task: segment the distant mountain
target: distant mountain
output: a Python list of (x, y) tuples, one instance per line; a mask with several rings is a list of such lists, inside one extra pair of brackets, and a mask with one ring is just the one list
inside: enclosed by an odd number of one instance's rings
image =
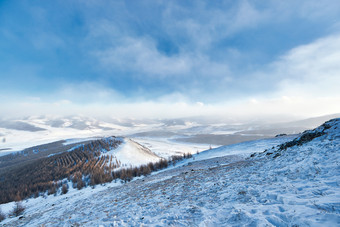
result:
[[(103, 136), (115, 134), (126, 128), (114, 124), (101, 121), (91, 118), (79, 116), (59, 117), (40, 116), (36, 117), (32, 117), (18, 120), (0, 120), (0, 149), (6, 149), (6, 153), (11, 150), (14, 151), (19, 151), (29, 147), (44, 144), (55, 141), (73, 138), (82, 138), (98, 136)], [(0, 156), (3, 154), (0, 151)]]
[(317, 117), (310, 118), (292, 122), (284, 123), (284, 125), (289, 126), (298, 127), (302, 127), (310, 129), (314, 128), (322, 124), (322, 123), (331, 119), (340, 118), (340, 113), (338, 113), (336, 114), (328, 115)]
[(159, 119), (153, 120), (147, 119), (143, 120), (129, 119), (114, 119), (112, 118), (98, 119), (82, 116), (66, 116), (62, 117), (44, 116), (34, 116), (16, 120), (0, 120), (0, 156), (12, 151), (19, 151), (29, 147), (56, 141), (73, 138), (100, 137), (111, 135), (119, 135), (129, 137), (162, 139), (177, 143), (188, 143), (220, 145), (227, 145), (252, 140), (270, 138), (280, 134), (297, 134), (309, 129), (313, 128), (325, 121), (337, 116), (340, 117), (340, 114), (336, 114), (290, 122), (278, 123), (267, 121), (249, 121), (241, 123), (235, 120), (229, 118), (199, 117), (175, 119)]
[(36, 126), (29, 123), (24, 122), (20, 121), (11, 120), (9, 121), (0, 121), (0, 128), (11, 129), (25, 131), (34, 132), (46, 130), (46, 129), (39, 127)]

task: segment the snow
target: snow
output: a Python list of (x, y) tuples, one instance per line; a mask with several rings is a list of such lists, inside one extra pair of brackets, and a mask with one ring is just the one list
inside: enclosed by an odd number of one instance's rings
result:
[(161, 160), (161, 158), (153, 153), (152, 151), (131, 139), (127, 138), (123, 138), (122, 141), (123, 141), (121, 145), (117, 148), (107, 152), (101, 154), (106, 156), (107, 155), (111, 156), (115, 159), (118, 160), (123, 167), (138, 166), (147, 164), (150, 162), (157, 162)]
[(94, 134), (100, 136), (101, 134), (100, 130), (95, 131), (87, 130), (78, 130), (70, 128), (53, 128), (43, 131), (32, 132), (15, 130), (11, 130), (3, 129), (3, 131), (6, 136), (6, 143), (0, 144), (0, 148), (10, 148), (11, 151), (19, 151), (29, 147), (40, 145), (60, 140), (64, 140), (69, 138), (73, 138), (76, 134), (80, 139), (88, 140), (86, 139)]
[(89, 137), (85, 138), (78, 138), (66, 139), (64, 143), (62, 144), (64, 145), (68, 145), (78, 143), (84, 142), (92, 140), (100, 139), (102, 137)]
[(197, 158), (197, 160), (201, 160), (228, 155), (235, 155), (235, 154), (244, 156), (245, 157), (250, 155), (251, 153), (264, 151), (265, 149), (278, 145), (294, 138), (294, 136), (283, 136), (285, 137), (281, 137), (266, 139), (250, 141), (241, 143), (218, 147), (218, 148), (210, 150), (207, 150), (201, 153)]
[[(20, 120), (21, 122), (29, 124), (29, 125), (44, 129), (44, 130), (34, 132), (21, 130), (9, 129), (0, 127), (0, 133), (1, 137), (6, 139), (5, 143), (0, 142), (0, 152), (0, 156), (5, 155), (11, 152), (19, 151), (29, 147), (40, 145), (61, 140), (67, 140), (65, 145), (90, 140), (99, 137), (104, 137), (121, 134), (121, 132), (130, 133), (133, 128), (131, 129), (113, 124), (97, 121), (93, 119), (89, 119), (92, 121), (86, 121), (79, 117), (74, 117), (70, 119), (65, 118), (59, 119), (60, 118), (54, 119), (53, 117), (39, 118), (33, 117), (26, 120)], [(89, 127), (83, 129), (79, 129), (70, 127), (73, 123), (78, 121), (82, 122)], [(49, 122), (54, 121), (54, 120), (63, 122), (63, 124), (57, 127), (53, 127)], [(104, 129), (102, 127), (110, 128), (110, 130)], [(8, 149), (2, 151), (1, 149)]]
[[(340, 118), (329, 123), (331, 128), (320, 127), (314, 131), (323, 131), (327, 133), (300, 146), (294, 146), (280, 152), (280, 156), (274, 158), (274, 154), (268, 154), (278, 150), (277, 144), (285, 142), (292, 138), (280, 138), (242, 143), (205, 151), (188, 160), (184, 161), (177, 166), (142, 178), (136, 179), (129, 183), (116, 185), (112, 183), (99, 189), (87, 189), (60, 196), (43, 198), (31, 199), (24, 203), (27, 208), (22, 218), (7, 218), (1, 223), (5, 226), (40, 226), (147, 226), (303, 226), (340, 226), (340, 221)], [(131, 151), (134, 144), (127, 141), (123, 150)], [(266, 149), (265, 153), (260, 153), (251, 159), (248, 154)], [(8, 204), (0, 206), (5, 211)]]
[[(113, 182), (101, 185), (96, 185), (95, 188), (90, 187), (84, 188), (80, 190), (72, 188), (72, 184), (70, 181), (68, 184), (68, 190), (67, 194), (55, 196), (46, 194), (37, 198), (27, 199), (22, 201), (22, 205), (30, 212), (40, 212), (40, 210), (48, 209), (52, 207), (55, 207), (61, 210), (63, 206), (72, 206), (73, 203), (78, 200), (84, 200), (88, 199), (95, 193), (97, 193), (103, 190), (106, 190), (110, 188), (122, 185), (122, 182)], [(12, 211), (15, 205), (15, 202), (11, 202), (6, 204), (1, 204), (0, 207), (3, 213), (8, 214)], [(48, 215), (43, 217), (48, 221)], [(59, 193), (60, 195), (60, 188)]]
[(195, 154), (204, 150), (209, 149), (209, 145), (207, 144), (199, 144), (187, 143), (171, 140), (164, 138), (156, 138), (158, 139), (150, 138), (133, 138), (135, 141), (150, 149), (154, 153), (159, 156), (165, 158), (169, 158), (170, 156), (177, 155), (181, 155), (186, 153)]

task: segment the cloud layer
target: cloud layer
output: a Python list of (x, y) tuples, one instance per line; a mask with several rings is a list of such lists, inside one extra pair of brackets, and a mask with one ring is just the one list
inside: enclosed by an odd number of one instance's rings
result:
[(56, 113), (65, 114), (80, 113), (117, 115), (121, 116), (166, 117), (217, 114), (270, 114), (317, 115), (338, 112), (340, 75), (340, 34), (339, 25), (340, 5), (335, 1), (270, 1), (224, 1), (220, 2), (192, 1), (144, 1), (140, 2), (118, 1), (89, 1), (85, 3), (74, 0), (67, 3), (57, 1), (52, 3), (41, 1), (34, 4), (28, 1), (13, 1), (0, 3), (0, 67), (2, 116), (16, 113), (33, 114)]

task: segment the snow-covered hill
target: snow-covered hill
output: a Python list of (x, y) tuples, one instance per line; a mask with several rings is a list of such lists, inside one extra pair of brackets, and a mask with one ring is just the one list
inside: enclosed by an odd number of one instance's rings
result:
[(133, 167), (138, 167), (142, 165), (146, 165), (151, 162), (154, 163), (159, 161), (165, 157), (160, 157), (148, 148), (141, 144), (130, 138), (122, 137), (106, 137), (102, 138), (91, 138), (75, 139), (67, 140), (63, 143), (64, 145), (77, 144), (68, 151), (70, 151), (83, 146), (92, 141), (98, 140), (106, 143), (110, 143), (110, 141), (119, 141), (119, 146), (111, 149), (100, 149), (100, 156), (104, 156), (111, 160), (108, 164), (113, 161), (114, 162), (119, 163), (120, 168)]
[(92, 186), (113, 181), (119, 178), (125, 181), (129, 180), (134, 177), (147, 174), (154, 170), (167, 167), (166, 160), (158, 156), (146, 147), (128, 138), (118, 137), (111, 136), (111, 137), (100, 138), (89, 140), (77, 140), (59, 141), (29, 148), (15, 154), (11, 154), (0, 157), (0, 204), (32, 197), (43, 196), (47, 194), (55, 194), (62, 186), (66, 187), (67, 179), (73, 182), (73, 187), (80, 189), (86, 186)]
[[(77, 192), (56, 197), (50, 196), (45, 199), (39, 198), (39, 203), (33, 199), (23, 203), (27, 208), (22, 217), (10, 218), (3, 221), (4, 226), (23, 226), (27, 225), (64, 226), (138, 226), (142, 225), (153, 226), (162, 226), (166, 225), (177, 226), (340, 226), (340, 119), (335, 119), (326, 123), (318, 128), (299, 135), (296, 139), (277, 144), (271, 142), (263, 146), (264, 152), (251, 155), (246, 158), (242, 155), (237, 155), (237, 150), (242, 153), (242, 146), (249, 154), (253, 145), (255, 151), (260, 151), (256, 147), (256, 143), (252, 144), (247, 143), (210, 150), (205, 153), (198, 154), (189, 161), (185, 160), (182, 164), (164, 171), (121, 185), (108, 184), (106, 189), (97, 190), (88, 188)], [(7, 204), (2, 206), (4, 211), (14, 204)], [(215, 158), (208, 158), (215, 153)], [(265, 140), (259, 143), (265, 144)]]
[(108, 155), (119, 161), (120, 165), (123, 167), (138, 166), (145, 165), (151, 162), (157, 162), (161, 160), (161, 157), (158, 156), (149, 149), (147, 147), (143, 146), (140, 144), (131, 139), (127, 138), (122, 138), (122, 144), (116, 149), (111, 150), (107, 152), (102, 153), (103, 157), (104, 156)]

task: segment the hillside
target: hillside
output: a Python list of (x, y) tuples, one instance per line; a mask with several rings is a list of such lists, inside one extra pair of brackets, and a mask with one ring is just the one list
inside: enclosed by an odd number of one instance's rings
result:
[[(107, 137), (101, 139), (82, 141), (60, 141), (28, 148), (20, 152), (15, 153), (0, 157), (0, 177), (1, 181), (0, 190), (0, 203), (4, 203), (16, 200), (24, 199), (32, 196), (37, 197), (47, 194), (55, 194), (63, 185), (67, 185), (69, 181), (73, 181), (73, 187), (80, 189), (86, 186), (109, 182), (117, 178), (124, 180), (130, 180), (133, 173), (134, 176), (151, 172), (149, 166), (156, 169), (160, 167), (156, 165), (165, 161), (153, 153), (147, 148), (128, 138)], [(132, 172), (125, 172), (130, 169)]]
[[(28, 207), (21, 219), (15, 218), (7, 219), (3, 222), (5, 226), (21, 226), (27, 224), (34, 225), (59, 226), (61, 223), (66, 226), (73, 226), (77, 225), (88, 226), (104, 225), (127, 226), (145, 225), (152, 226), (163, 225), (186, 226), (241, 226), (337, 226), (340, 222), (340, 199), (339, 181), (340, 171), (339, 167), (340, 155), (340, 119), (334, 119), (313, 130), (307, 131), (292, 140), (283, 142), (281, 144), (269, 143), (265, 151), (248, 156), (235, 154), (237, 149), (242, 154), (242, 144), (232, 148), (228, 146), (214, 150), (205, 151), (213, 154), (216, 150), (216, 158), (206, 159), (204, 153), (196, 155), (191, 159), (183, 161), (177, 166), (122, 185), (110, 184), (100, 190), (85, 189), (82, 194), (63, 195), (58, 197), (39, 198), (39, 203), (33, 199), (23, 204)], [(257, 143), (243, 143), (248, 155), (252, 145), (258, 152)], [(6, 210), (12, 204), (5, 204), (2, 209)], [(229, 156), (230, 151), (235, 152)], [(258, 143), (263, 145), (264, 141)]]
[(119, 160), (119, 163), (120, 161), (122, 167), (140, 166), (143, 165), (147, 164), (151, 162), (158, 162), (162, 159), (161, 158), (155, 154), (149, 149), (145, 147), (131, 139), (127, 138), (125, 138), (122, 142), (122, 143), (118, 148), (102, 154), (102, 156), (110, 155), (111, 156), (115, 159)]

